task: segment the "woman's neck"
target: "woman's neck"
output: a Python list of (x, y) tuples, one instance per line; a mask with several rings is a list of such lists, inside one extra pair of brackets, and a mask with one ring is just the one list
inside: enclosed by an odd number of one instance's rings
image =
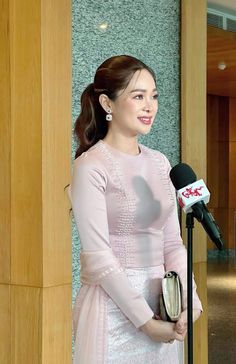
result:
[(133, 137), (126, 137), (122, 135), (118, 135), (114, 136), (114, 135), (108, 133), (103, 140), (105, 142), (111, 146), (124, 153), (132, 155), (136, 155), (140, 153), (139, 147), (138, 144), (137, 136)]

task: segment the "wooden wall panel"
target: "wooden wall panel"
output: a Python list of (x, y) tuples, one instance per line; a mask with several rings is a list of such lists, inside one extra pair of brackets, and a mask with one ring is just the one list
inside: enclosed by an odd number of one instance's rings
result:
[(42, 341), (42, 363), (47, 364), (50, 357), (50, 364), (58, 364), (71, 363), (72, 357), (71, 346), (72, 348), (72, 339), (70, 334), (71, 330), (71, 308), (72, 304), (71, 291), (71, 285), (63, 285), (65, 286), (52, 287), (43, 289), (43, 310)]
[[(224, 209), (228, 206), (229, 192), (229, 187), (228, 189), (229, 181), (229, 147), (228, 143), (229, 139), (229, 97), (218, 97), (219, 107), (219, 116), (218, 120), (219, 126), (219, 136), (218, 140), (219, 146), (219, 157), (218, 161), (219, 167), (218, 181), (219, 179), (218, 190), (218, 207)], [(217, 164), (217, 160), (212, 160), (212, 169)], [(208, 169), (210, 167), (208, 162)], [(212, 142), (209, 140), (209, 144)]]
[(235, 223), (236, 207), (236, 98), (230, 98), (229, 103), (229, 238), (230, 248), (235, 250), (236, 244), (236, 227)]
[(71, 363), (71, 338), (72, 334), (71, 305), (71, 246), (69, 204), (67, 193), (63, 191), (70, 178), (71, 106), (71, 0), (52, 1), (40, 0), (0, 1), (0, 48), (1, 52), (0, 67), (1, 84), (0, 165), (3, 176), (0, 180), (0, 304), (0, 363), (9, 364), (26, 364)]
[(44, 0), (42, 3), (42, 61), (43, 65), (42, 80), (42, 137), (43, 147), (42, 151), (43, 163), (43, 183), (42, 187), (43, 195), (43, 251), (45, 264), (43, 274), (44, 286), (56, 285), (63, 283), (69, 283), (71, 279), (71, 249), (68, 248), (71, 241), (70, 222), (70, 206), (66, 190), (64, 193), (64, 188), (70, 181), (71, 132), (71, 92), (67, 92), (71, 89), (72, 85), (70, 65), (71, 65), (71, 16), (70, 1), (66, 0), (60, 0), (60, 7), (57, 0)]
[[(236, 139), (236, 119), (235, 78), (235, 61), (236, 39), (235, 33), (226, 31), (212, 27), (208, 27), (208, 55), (207, 59), (208, 79), (208, 92), (218, 96), (219, 108), (219, 122), (220, 130), (218, 142), (218, 163), (219, 173), (216, 177), (216, 171), (213, 172), (213, 167), (210, 167), (210, 171), (211, 181), (213, 181), (213, 173), (216, 178), (212, 189), (214, 195), (216, 190), (218, 194), (218, 203), (215, 208), (215, 200), (211, 201), (210, 206), (214, 208), (213, 212), (220, 226), (225, 243), (225, 248), (234, 249), (235, 230), (234, 223), (234, 213), (236, 209), (236, 195), (234, 186), (236, 182), (236, 164), (234, 146)], [(217, 66), (218, 62), (222, 60), (222, 56), (226, 64), (227, 68), (223, 71), (218, 70)], [(213, 248), (212, 244), (208, 243), (208, 248)], [(212, 165), (212, 158), (209, 154), (209, 159)], [(210, 144), (211, 153), (213, 154), (213, 148)], [(227, 107), (225, 100), (228, 99), (228, 105)], [(217, 100), (217, 96), (210, 95), (213, 97)], [(228, 107), (228, 115), (225, 108)], [(222, 97), (223, 94), (228, 97)], [(217, 186), (216, 180), (219, 181)], [(211, 128), (215, 127), (211, 124)]]
[[(207, 106), (207, 173), (208, 185), (211, 195), (209, 206), (220, 228), (226, 248), (228, 247), (229, 239), (228, 232), (228, 210), (229, 188), (229, 98), (215, 95), (208, 95), (207, 98), (208, 101)], [(215, 245), (208, 239), (208, 249), (215, 249)]]
[(10, 157), (11, 134), (10, 132), (10, 111), (11, 107), (10, 92), (10, 55), (9, 32), (9, 1), (1, 0), (0, 3), (0, 78), (0, 148), (0, 227), (0, 283), (10, 283), (10, 212), (11, 214), (10, 205), (11, 184)]
[[(216, 27), (208, 26), (207, 29), (207, 90), (209, 94), (232, 97), (236, 97), (236, 36), (235, 32), (227, 31)], [(218, 63), (223, 62), (221, 61), (225, 61), (226, 67), (223, 71), (218, 69)]]
[(11, 357), (11, 363), (18, 364), (24, 364), (28, 363), (37, 364), (42, 364), (42, 343), (41, 345), (42, 337), (42, 289), (33, 287), (11, 286), (11, 350), (12, 348)]
[(231, 249), (235, 249), (236, 243), (236, 228), (235, 224), (236, 206), (236, 187), (235, 189), (236, 183), (236, 98), (230, 98), (229, 117), (229, 167), (230, 165), (229, 174), (229, 239), (231, 243)]
[(5, 364), (6, 364), (10, 363), (11, 349), (10, 328), (10, 285), (1, 285), (0, 283), (0, 363)]
[(12, 363), (17, 364), (25, 364), (27, 363), (38, 364), (44, 363), (57, 364), (71, 363), (71, 335), (67, 335), (71, 330), (71, 321), (67, 319), (71, 316), (71, 285), (63, 286), (43, 288), (12, 286), (11, 291), (11, 313)]
[(217, 96), (208, 95), (207, 100), (207, 157), (208, 161), (207, 170), (207, 182), (209, 190), (211, 194), (210, 204), (209, 205), (212, 209), (218, 207), (219, 203), (219, 169), (219, 123), (219, 97)]
[(228, 97), (222, 97), (215, 95), (208, 95), (207, 100), (208, 100), (207, 105), (207, 174), (208, 186), (211, 193), (211, 198), (209, 204), (209, 208), (224, 208), (228, 206), (228, 201), (229, 195), (228, 191), (229, 175), (229, 105), (229, 101)]
[[(206, 37), (207, 33), (206, 28), (206, 0), (182, 0), (181, 3), (181, 145), (181, 156), (182, 162), (188, 163), (194, 170), (199, 178), (206, 179), (206, 78)], [(195, 223), (194, 233), (193, 254), (195, 279), (199, 287), (198, 292), (204, 308), (204, 314), (195, 325), (194, 330), (194, 363), (204, 364), (208, 364), (208, 341), (207, 318), (207, 297), (206, 274), (206, 235), (199, 223)], [(183, 216), (182, 228), (184, 240), (186, 242), (185, 216)]]
[[(182, 161), (188, 164), (193, 168), (199, 179), (202, 178), (206, 181), (206, 37), (207, 33), (206, 22), (206, 0), (198, 0), (188, 1), (186, 0), (181, 2), (182, 6), (181, 31), (181, 141), (182, 145), (181, 150), (181, 157)], [(197, 223), (194, 232), (194, 243), (193, 247), (194, 253), (194, 262), (206, 261), (206, 235), (201, 226)], [(183, 230), (186, 242), (185, 225), (185, 217), (184, 215)]]
[(236, 142), (230, 142), (229, 145), (229, 163), (230, 167), (229, 174), (229, 207), (231, 208), (235, 208), (236, 211)]
[(41, 0), (32, 1), (26, 0), (19, 1), (12, 0), (10, 9), (11, 59), (11, 138), (12, 142), (11, 153), (11, 174), (12, 208), (11, 217), (12, 221), (11, 266), (12, 283), (25, 285), (38, 286), (42, 285), (42, 213), (42, 115), (41, 82)]
[[(211, 192), (211, 199), (209, 205), (219, 226), (225, 243), (224, 248), (229, 249), (234, 249), (235, 239), (234, 214), (236, 210), (236, 194), (235, 190), (236, 180), (236, 125), (236, 99), (214, 95), (208, 95), (208, 181), (208, 185)], [(215, 248), (211, 242), (208, 242), (208, 248), (211, 249)], [(218, 134), (215, 132), (218, 127)]]
[(229, 140), (232, 142), (236, 142), (236, 98), (230, 98), (229, 111), (229, 117), (230, 121), (229, 130)]
[(230, 106), (229, 119), (229, 131), (230, 129), (229, 138), (229, 163), (230, 167), (229, 172), (229, 207), (231, 208), (235, 208), (236, 211), (236, 187), (235, 189), (236, 183), (236, 98), (231, 98), (230, 101), (229, 108)]
[(229, 244), (229, 248), (235, 251), (236, 247), (236, 207), (234, 206), (233, 208), (229, 208), (228, 211), (228, 228)]

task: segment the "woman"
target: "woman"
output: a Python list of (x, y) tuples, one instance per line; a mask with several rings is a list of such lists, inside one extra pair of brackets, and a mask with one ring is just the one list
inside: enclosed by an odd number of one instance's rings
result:
[[(81, 98), (81, 112), (76, 122), (75, 131), (80, 143), (74, 164), (73, 176), (70, 191), (73, 210), (81, 241), (81, 279), (82, 285), (74, 307), (74, 323), (75, 345), (74, 364), (113, 363), (150, 363), (175, 364), (182, 362), (179, 354), (187, 329), (187, 317), (186, 250), (181, 239), (174, 190), (169, 178), (170, 165), (165, 156), (138, 143), (137, 137), (148, 133), (152, 126), (158, 107), (156, 83), (153, 71), (141, 61), (132, 56), (114, 56), (107, 60), (97, 69), (94, 80), (84, 91)], [(182, 280), (184, 296), (183, 311), (177, 323), (164, 322), (153, 318), (158, 309), (158, 297), (160, 293), (162, 279), (166, 270), (173, 270), (178, 272)], [(194, 286), (193, 315), (195, 321), (198, 317), (202, 308)]]

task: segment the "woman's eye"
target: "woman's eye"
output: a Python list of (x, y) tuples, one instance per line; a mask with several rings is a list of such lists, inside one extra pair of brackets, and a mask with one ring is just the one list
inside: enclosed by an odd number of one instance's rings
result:
[(138, 100), (139, 100), (143, 99), (143, 95), (139, 94), (141, 95), (136, 95), (134, 98)]
[[(135, 96), (134, 95), (134, 99), (139, 100), (143, 100), (144, 99), (144, 95), (140, 94)], [(158, 98), (158, 94), (156, 94), (152, 96), (152, 99), (157, 100)]]

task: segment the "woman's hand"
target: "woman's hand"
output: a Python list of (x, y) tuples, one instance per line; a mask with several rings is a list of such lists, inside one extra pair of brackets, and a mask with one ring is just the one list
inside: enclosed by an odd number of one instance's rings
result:
[(150, 319), (147, 323), (140, 327), (140, 329), (154, 341), (157, 342), (171, 343), (175, 340), (182, 341), (180, 342), (184, 341), (185, 336), (187, 331), (187, 329), (185, 333), (183, 330), (180, 334), (175, 328), (176, 324), (174, 323), (167, 322), (160, 320)]
[[(180, 317), (178, 321), (175, 324), (175, 330), (178, 334), (182, 334), (187, 332), (187, 309), (182, 312)], [(193, 309), (193, 322), (197, 320), (201, 314), (201, 310), (197, 309)]]

